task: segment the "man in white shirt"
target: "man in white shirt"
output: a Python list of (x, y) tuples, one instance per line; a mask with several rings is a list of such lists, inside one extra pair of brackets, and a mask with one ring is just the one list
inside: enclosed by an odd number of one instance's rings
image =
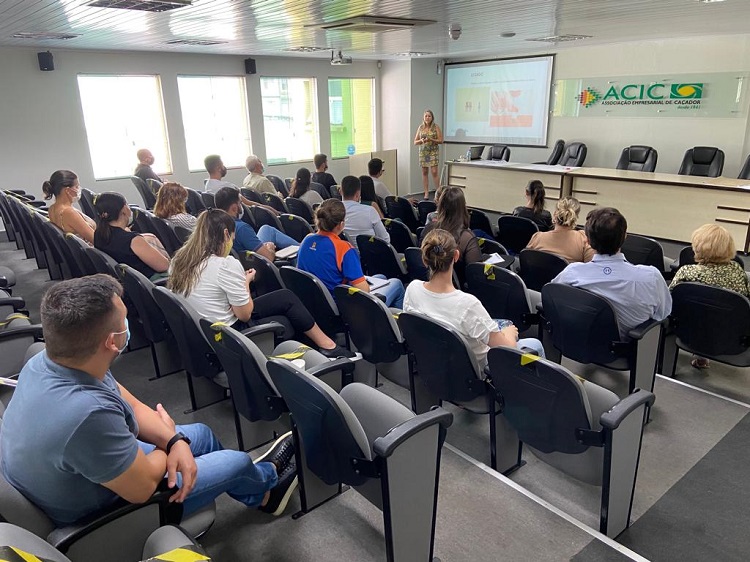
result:
[(270, 193), (278, 196), (277, 191), (273, 184), (262, 174), (265, 172), (263, 163), (259, 157), (255, 155), (249, 155), (246, 160), (246, 168), (250, 173), (243, 179), (243, 186), (254, 190), (260, 193)]
[(357, 248), (356, 237), (362, 235), (374, 236), (390, 243), (390, 237), (378, 214), (372, 206), (360, 204), (361, 186), (359, 178), (352, 176), (345, 176), (341, 183), (341, 190), (343, 202), (346, 210), (346, 214), (344, 231), (353, 245)]
[(209, 178), (205, 185), (205, 191), (215, 193), (223, 187), (232, 187), (236, 189), (240, 189), (238, 187), (230, 182), (223, 180), (227, 173), (227, 169), (224, 165), (220, 156), (218, 155), (209, 155), (204, 160), (204, 166), (209, 175)]
[(368, 163), (368, 174), (372, 177), (375, 188), (376, 195), (384, 200), (388, 197), (392, 195), (388, 188), (379, 178), (383, 175), (384, 169), (383, 170), (384, 161), (378, 158), (373, 158)]
[(607, 299), (612, 305), (616, 314), (621, 338), (626, 339), (630, 330), (650, 319), (660, 321), (666, 319), (671, 310), (672, 302), (669, 290), (663, 277), (657, 269), (651, 266), (630, 264), (620, 250), (627, 235), (627, 223), (625, 217), (615, 208), (598, 208), (588, 213), (585, 230), (589, 243), (596, 253), (590, 262), (569, 264), (552, 282), (566, 284), (588, 290)]

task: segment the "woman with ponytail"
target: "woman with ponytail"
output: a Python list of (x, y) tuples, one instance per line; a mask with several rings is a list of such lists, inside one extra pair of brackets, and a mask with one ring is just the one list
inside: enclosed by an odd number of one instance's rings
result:
[(94, 200), (94, 207), (97, 214), (98, 223), (94, 236), (94, 246), (112, 257), (115, 261), (128, 265), (154, 281), (165, 277), (170, 261), (167, 253), (158, 239), (153, 234), (140, 234), (129, 231), (133, 216), (133, 212), (123, 195), (113, 192), (105, 192), (96, 196)]
[(527, 245), (528, 249), (538, 250), (556, 254), (571, 262), (587, 262), (591, 260), (595, 253), (591, 247), (583, 230), (575, 230), (580, 210), (580, 204), (576, 198), (566, 197), (559, 200), (552, 218), (554, 227), (552, 231), (535, 233)]
[(235, 235), (235, 220), (223, 210), (213, 209), (203, 212), (198, 218), (196, 227), (188, 241), (178, 250), (172, 261), (168, 286), (173, 292), (183, 295), (199, 314), (213, 323), (221, 322), (240, 330), (269, 321), (279, 321), (287, 328), (283, 339), (290, 339), (296, 334), (304, 333), (326, 357), (353, 357), (352, 353), (336, 345), (318, 326), (298, 297), (287, 288), (267, 293), (254, 299), (250, 296), (250, 285), (255, 277), (255, 269), (245, 271), (238, 259), (230, 255)]
[(42, 188), (45, 200), (55, 198), (55, 202), (47, 208), (49, 220), (67, 234), (71, 232), (92, 245), (94, 241), (94, 231), (96, 227), (96, 223), (72, 205), (80, 200), (81, 190), (77, 176), (74, 172), (67, 170), (56, 170), (49, 179), (43, 183)]
[(404, 300), (404, 310), (418, 312), (452, 326), (467, 339), (482, 370), (487, 364), (486, 354), (489, 348), (500, 346), (525, 348), (540, 356), (545, 357), (541, 341), (531, 338), (518, 340), (518, 330), (509, 320), (496, 320), (491, 318), (486, 310), (475, 296), (456, 289), (453, 284), (453, 268), (459, 257), (459, 250), (454, 236), (446, 230), (434, 229), (426, 235), (421, 246), (423, 263), (429, 270), (429, 281), (412, 281), (407, 288)]
[(529, 219), (536, 223), (540, 232), (545, 232), (552, 229), (552, 218), (550, 212), (545, 209), (545, 191), (543, 183), (539, 180), (531, 180), (528, 184), (525, 190), (525, 194), (527, 202), (525, 206), (516, 207), (513, 212), (513, 216), (518, 216)]

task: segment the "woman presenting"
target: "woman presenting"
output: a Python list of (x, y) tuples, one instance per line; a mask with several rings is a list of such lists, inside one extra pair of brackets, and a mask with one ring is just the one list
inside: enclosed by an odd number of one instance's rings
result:
[(436, 190), (439, 184), (438, 170), (439, 156), (439, 149), (438, 145), (443, 142), (443, 137), (441, 129), (434, 122), (434, 113), (429, 109), (424, 112), (422, 124), (419, 126), (414, 139), (414, 144), (419, 146), (419, 164), (422, 169), (422, 175), (424, 194), (424, 198), (428, 200), (429, 184), (428, 172), (431, 173)]

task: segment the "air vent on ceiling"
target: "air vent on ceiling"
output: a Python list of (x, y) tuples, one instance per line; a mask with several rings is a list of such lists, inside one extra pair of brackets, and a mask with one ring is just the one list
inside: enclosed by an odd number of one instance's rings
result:
[(85, 5), (90, 7), (109, 8), (155, 12), (163, 12), (180, 8), (191, 6), (193, 0), (94, 0)]
[(320, 24), (311, 24), (306, 26), (332, 31), (337, 31), (341, 30), (374, 33), (397, 30), (409, 29), (432, 24), (437, 22), (431, 20), (423, 20), (403, 18), (398, 18), (382, 17), (367, 15), (352, 17)]
[(567, 42), (580, 40), (592, 38), (592, 36), (586, 35), (575, 35), (569, 34), (567, 35), (563, 35), (543, 37), (539, 38), (527, 39), (527, 41), (542, 42), (556, 43), (561, 42)]
[(38, 40), (66, 40), (80, 37), (80, 34), (53, 33), (45, 32), (19, 32), (12, 35), (11, 38)]
[(212, 40), (190, 39), (176, 39), (165, 42), (167, 43), (165, 44), (174, 45), (205, 46), (224, 44), (228, 43), (227, 41), (219, 40)]
[(296, 47), (291, 47), (282, 50), (289, 52), (310, 53), (313, 52), (326, 51), (330, 49), (327, 47), (303, 46)]

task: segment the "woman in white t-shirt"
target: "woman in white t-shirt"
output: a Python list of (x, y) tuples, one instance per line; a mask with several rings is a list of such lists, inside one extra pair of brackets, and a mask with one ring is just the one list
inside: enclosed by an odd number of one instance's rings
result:
[(435, 229), (427, 234), (421, 246), (423, 262), (430, 272), (430, 280), (426, 282), (415, 280), (407, 287), (404, 299), (404, 310), (418, 312), (450, 325), (467, 339), (481, 367), (487, 366), (486, 354), (490, 347), (505, 346), (529, 349), (544, 358), (543, 346), (539, 340), (532, 338), (518, 340), (518, 329), (510, 321), (492, 319), (477, 297), (454, 288), (453, 282), (453, 265), (459, 258), (459, 250), (454, 236), (445, 230)]
[[(351, 352), (337, 345), (319, 327), (297, 296), (287, 289), (277, 290), (252, 299), (249, 288), (255, 276), (255, 269), (245, 271), (238, 259), (229, 255), (234, 241), (235, 220), (223, 210), (213, 209), (200, 214), (194, 233), (175, 255), (171, 263), (168, 287), (176, 293), (182, 294), (199, 314), (212, 322), (221, 322), (240, 330), (258, 324), (274, 320), (292, 328), (295, 333), (303, 333), (318, 346), (320, 352), (327, 357), (354, 357)], [(294, 334), (286, 333), (284, 339), (291, 339)]]

